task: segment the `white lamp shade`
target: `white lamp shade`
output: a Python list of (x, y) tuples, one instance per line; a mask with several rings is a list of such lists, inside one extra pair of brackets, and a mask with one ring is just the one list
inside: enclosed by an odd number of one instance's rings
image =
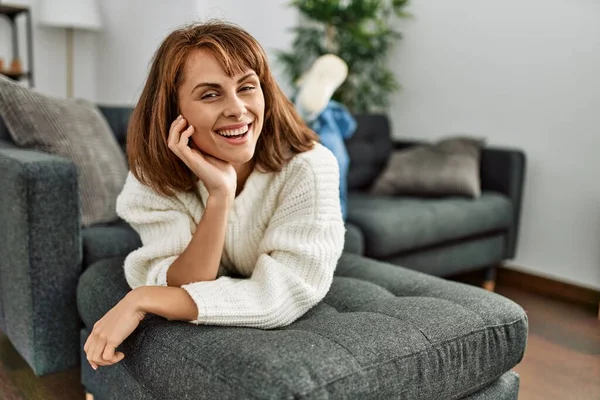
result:
[(96, 0), (39, 0), (39, 24), (47, 26), (65, 28), (71, 28), (89, 30), (99, 30), (102, 26), (102, 24), (99, 6)]

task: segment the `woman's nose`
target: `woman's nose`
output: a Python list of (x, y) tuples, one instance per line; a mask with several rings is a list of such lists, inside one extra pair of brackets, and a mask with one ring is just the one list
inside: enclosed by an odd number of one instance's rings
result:
[(239, 96), (235, 95), (230, 97), (225, 110), (224, 109), (224, 113), (226, 117), (232, 117), (240, 120), (242, 116), (247, 112), (245, 104)]

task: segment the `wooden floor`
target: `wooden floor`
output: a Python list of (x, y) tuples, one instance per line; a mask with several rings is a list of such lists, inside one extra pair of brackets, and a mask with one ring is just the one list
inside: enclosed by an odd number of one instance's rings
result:
[(515, 369), (521, 376), (520, 400), (600, 400), (600, 322), (597, 318), (597, 308), (586, 308), (528, 293), (518, 289), (499, 287), (497, 292), (519, 303), (527, 312), (529, 320), (529, 330), (528, 344), (524, 359)]
[[(528, 313), (530, 330), (528, 345), (523, 362), (514, 369), (521, 375), (520, 400), (600, 400), (600, 321), (596, 318), (597, 310), (591, 308), (587, 309), (567, 303), (557, 301), (509, 287), (498, 287), (497, 292), (519, 303)], [(75, 370), (54, 374), (40, 378), (36, 378), (5, 337), (0, 335), (0, 400), (84, 400), (83, 389), (79, 383), (79, 372)]]

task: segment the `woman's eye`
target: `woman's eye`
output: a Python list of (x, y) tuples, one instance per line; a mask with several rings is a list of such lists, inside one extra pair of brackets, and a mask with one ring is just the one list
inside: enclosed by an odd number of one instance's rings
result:
[(255, 89), (255, 87), (253, 86), (245, 86), (240, 89), (243, 91), (250, 91)]
[(204, 95), (200, 98), (203, 99), (207, 99), (217, 97), (217, 94), (215, 93), (208, 93)]

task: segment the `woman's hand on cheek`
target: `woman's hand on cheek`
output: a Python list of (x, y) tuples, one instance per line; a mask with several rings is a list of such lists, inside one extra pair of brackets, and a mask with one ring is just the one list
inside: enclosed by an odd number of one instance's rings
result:
[(190, 137), (194, 134), (194, 126), (190, 126), (182, 132), (186, 124), (185, 120), (181, 115), (172, 124), (170, 129), (168, 141), (168, 146), (194, 173), (204, 183), (210, 195), (224, 198), (229, 201), (233, 201), (235, 195), (237, 184), (237, 175), (235, 170), (231, 164), (199, 151), (190, 141)]
[(91, 366), (96, 369), (100, 366), (108, 366), (119, 362), (124, 358), (124, 354), (115, 350), (138, 326), (145, 316), (145, 312), (140, 309), (139, 302), (135, 300), (135, 296), (132, 291), (99, 320), (96, 323), (84, 346), (84, 351)]

